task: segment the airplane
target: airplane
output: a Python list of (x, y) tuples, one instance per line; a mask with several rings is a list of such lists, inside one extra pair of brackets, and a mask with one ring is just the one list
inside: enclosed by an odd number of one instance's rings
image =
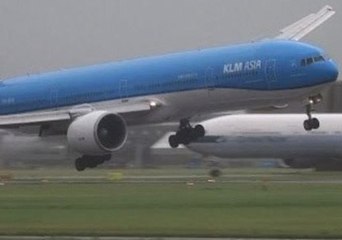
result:
[(301, 114), (247, 114), (243, 115), (229, 115), (211, 119), (201, 123), (207, 131), (205, 136), (186, 146), (191, 150), (206, 156), (214, 156), (222, 158), (269, 159), (279, 159), (283, 160), (285, 164), (293, 168), (318, 168), (322, 166), (327, 167), (330, 165), (334, 168), (338, 166), (342, 167), (342, 114), (317, 114), (322, 123), (320, 130), (311, 132), (303, 130), (302, 126), (298, 123), (306, 117)]
[(205, 128), (200, 125), (193, 127), (189, 121), (198, 115), (209, 115), (217, 112), (286, 104), (293, 101), (306, 101), (308, 119), (304, 123), (306, 130), (319, 129), (319, 120), (311, 115), (313, 106), (322, 100), (320, 92), (338, 78), (338, 69), (336, 64), (321, 48), (298, 41), (334, 15), (335, 11), (329, 5), (316, 12), (281, 30), (280, 34), (274, 38), (250, 43), (176, 53), (159, 56), (135, 59), (21, 77), (0, 81), (0, 128), (25, 128), (38, 125), (38, 136), (61, 134), (67, 135), (68, 145), (82, 155), (75, 162), (76, 169), (80, 171), (95, 167), (111, 158), (111, 154), (118, 150), (125, 144), (127, 137), (127, 126), (179, 121), (179, 127), (176, 135), (170, 136), (169, 144), (175, 149), (180, 144), (188, 144), (205, 135)]

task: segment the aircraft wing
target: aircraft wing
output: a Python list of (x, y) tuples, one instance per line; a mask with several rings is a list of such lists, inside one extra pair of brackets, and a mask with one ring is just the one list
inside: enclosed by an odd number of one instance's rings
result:
[(21, 125), (38, 125), (49, 122), (53, 122), (66, 121), (71, 120), (71, 115), (66, 111), (48, 111), (46, 112), (37, 112), (25, 114), (17, 114), (2, 116), (0, 118), (0, 128), (8, 128), (15, 127)]
[(276, 39), (282, 39), (298, 41), (318, 27), (326, 21), (335, 14), (335, 12), (332, 7), (327, 5), (328, 6), (323, 7), (321, 10), (316, 13), (313, 13), (309, 15), (289, 26), (281, 30), (281, 34), (276, 37)]
[(97, 107), (95, 108), (90, 105), (86, 104), (67, 109), (51, 111), (41, 111), (29, 113), (15, 114), (3, 116), (0, 116), (0, 128), (14, 128), (22, 126), (32, 126), (45, 124), (50, 123), (69, 122), (78, 117), (86, 114), (96, 110), (105, 110), (112, 113), (123, 114), (144, 112), (148, 112), (155, 108), (159, 107), (161, 104), (155, 101), (140, 101), (138, 102), (132, 102), (122, 103), (115, 105), (109, 102), (101, 105), (101, 107)]

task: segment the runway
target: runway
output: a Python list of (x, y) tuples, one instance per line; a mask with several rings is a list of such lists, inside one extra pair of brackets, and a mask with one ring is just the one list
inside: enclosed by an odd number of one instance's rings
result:
[(139, 176), (126, 176), (119, 174), (109, 174), (105, 176), (26, 176), (13, 177), (0, 181), (0, 185), (15, 184), (94, 184), (113, 184), (117, 183), (128, 184), (150, 184), (173, 183), (177, 184), (182, 183), (231, 183), (233, 184), (256, 183), (291, 184), (334, 184), (338, 185), (342, 184), (342, 177), (328, 176), (319, 177), (310, 175), (304, 175), (296, 174), (298, 175), (280, 174), (230, 174), (224, 175), (218, 178), (212, 178), (207, 175), (176, 175), (154, 176), (149, 176), (145, 175)]
[[(222, 238), (181, 238), (173, 237), (175, 238), (161, 237), (94, 237), (72, 236), (63, 236), (59, 237), (51, 236), (0, 236), (0, 240), (279, 240), (276, 238)], [(292, 239), (281, 238), (281, 240), (312, 240), (310, 239), (296, 239), (290, 238)], [(321, 240), (319, 239), (313, 239), (316, 240)]]

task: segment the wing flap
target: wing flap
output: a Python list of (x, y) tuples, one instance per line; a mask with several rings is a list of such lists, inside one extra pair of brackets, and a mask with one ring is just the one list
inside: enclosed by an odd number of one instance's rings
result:
[(137, 101), (135, 102), (129, 102), (117, 104), (114, 107), (112, 102), (105, 103), (101, 104), (101, 108), (102, 110), (106, 110), (115, 113), (122, 114), (126, 113), (139, 112), (150, 111), (152, 108), (151, 101)]
[(333, 8), (327, 5), (328, 6), (323, 7), (321, 10), (316, 13), (313, 13), (309, 15), (289, 26), (281, 30), (281, 34), (276, 37), (276, 39), (284, 39), (298, 41), (314, 30), (330, 18), (336, 13), (333, 9)]

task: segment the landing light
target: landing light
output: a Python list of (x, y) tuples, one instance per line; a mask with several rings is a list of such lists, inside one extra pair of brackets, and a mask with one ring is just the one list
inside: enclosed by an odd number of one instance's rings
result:
[(152, 108), (156, 108), (158, 105), (158, 103), (154, 101), (151, 101), (150, 104), (151, 109)]

